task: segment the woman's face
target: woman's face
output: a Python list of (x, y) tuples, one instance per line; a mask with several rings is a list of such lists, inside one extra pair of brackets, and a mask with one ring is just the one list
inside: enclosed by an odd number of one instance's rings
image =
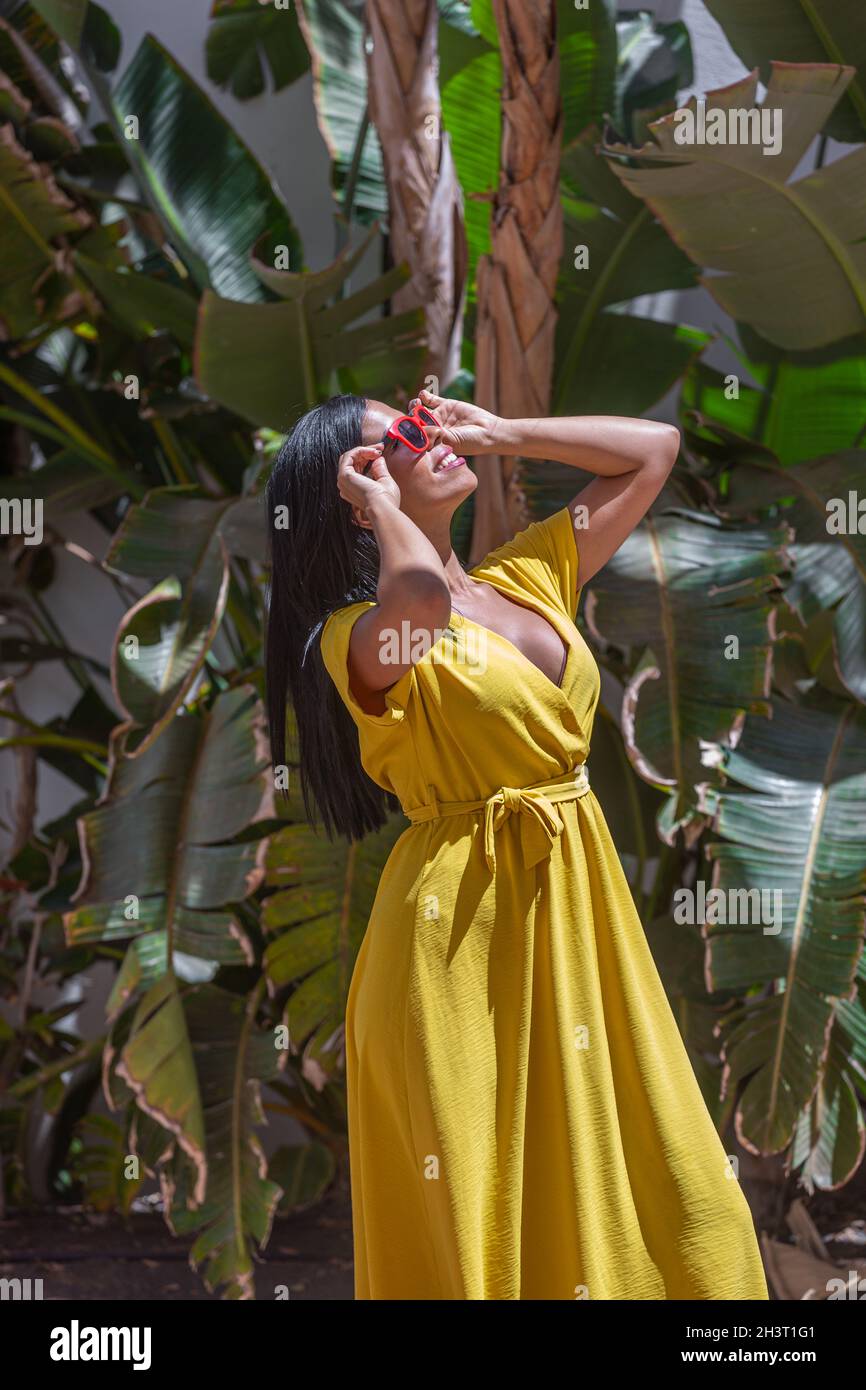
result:
[[(386, 438), (383, 454), (388, 470), (400, 489), (402, 511), (419, 524), (426, 518), (443, 514), (450, 518), (456, 508), (477, 488), (477, 478), (466, 462), (455, 462), (455, 455), (449, 446), (441, 441), (441, 431), (433, 426), (427, 426), (430, 448), (424, 453), (416, 453), (399, 441)], [(403, 413), (380, 401), (368, 400), (363, 426), (363, 444), (381, 443), (390, 424)]]

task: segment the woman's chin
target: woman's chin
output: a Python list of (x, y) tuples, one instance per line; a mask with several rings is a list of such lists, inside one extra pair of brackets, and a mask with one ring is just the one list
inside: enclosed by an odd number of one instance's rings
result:
[(456, 495), (461, 498), (469, 496), (478, 487), (478, 480), (477, 476), (465, 461), (462, 465), (451, 470), (442, 481), (448, 486), (451, 495)]

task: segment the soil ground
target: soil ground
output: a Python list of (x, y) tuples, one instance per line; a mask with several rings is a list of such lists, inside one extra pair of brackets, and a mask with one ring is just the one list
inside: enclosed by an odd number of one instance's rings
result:
[[(79, 1208), (58, 1207), (11, 1214), (0, 1225), (0, 1278), (42, 1279), (44, 1300), (207, 1300), (219, 1297), (208, 1293), (199, 1274), (189, 1267), (188, 1254), (192, 1241), (172, 1236), (160, 1214), (132, 1214), (129, 1219), (86, 1212)], [(286, 1285), (291, 1300), (353, 1300), (352, 1228), (348, 1192), (335, 1187), (315, 1209), (277, 1218), (261, 1261), (255, 1264), (256, 1298), (263, 1301), (274, 1299), (277, 1286)]]
[[(0, 1278), (42, 1279), (44, 1300), (83, 1301), (216, 1300), (187, 1261), (192, 1240), (172, 1236), (159, 1212), (132, 1214), (129, 1219), (85, 1211), (82, 1207), (56, 1206), (11, 1213), (0, 1224)], [(353, 1300), (352, 1228), (348, 1184), (341, 1179), (315, 1208), (277, 1218), (264, 1253), (255, 1265), (256, 1299), (273, 1300), (284, 1285), (291, 1300)], [(814, 1195), (808, 1204), (813, 1221), (830, 1244), (830, 1257), (841, 1264), (866, 1257), (866, 1163), (851, 1183), (841, 1190)], [(779, 1205), (779, 1188), (755, 1183), (753, 1174), (747, 1192), (760, 1229), (772, 1230)], [(776, 1227), (775, 1237), (789, 1243), (790, 1233)]]

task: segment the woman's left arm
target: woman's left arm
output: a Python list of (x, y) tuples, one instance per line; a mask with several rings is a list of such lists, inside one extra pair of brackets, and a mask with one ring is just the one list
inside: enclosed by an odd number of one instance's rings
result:
[(577, 534), (581, 586), (603, 567), (639, 523), (662, 488), (679, 452), (680, 432), (675, 426), (644, 419), (614, 416), (590, 416), (511, 419), (495, 416), (471, 403), (444, 398), (423, 389), (419, 399), (436, 413), (443, 427), (441, 437), (457, 452), (555, 460), (599, 475), (567, 503)]
[(484, 452), (558, 461), (599, 475), (571, 498), (568, 504), (577, 535), (581, 585), (598, 572), (631, 534), (661, 490), (678, 456), (681, 434), (675, 426), (644, 419), (613, 416), (580, 416), (574, 417), (527, 419), (498, 419), (493, 431), (493, 447)]

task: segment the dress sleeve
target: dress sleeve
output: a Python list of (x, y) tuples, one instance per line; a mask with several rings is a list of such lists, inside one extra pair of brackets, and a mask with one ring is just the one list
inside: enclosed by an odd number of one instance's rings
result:
[(359, 729), (386, 731), (396, 728), (403, 721), (416, 684), (415, 666), (410, 667), (391, 688), (383, 692), (387, 710), (380, 714), (368, 714), (357, 701), (349, 686), (348, 658), (350, 637), (354, 624), (363, 613), (376, 605), (373, 601), (363, 601), (337, 610), (329, 616), (324, 625), (321, 636), (321, 652), (324, 664), (342, 699)]
[(520, 587), (552, 604), (574, 620), (579, 592), (579, 557), (576, 532), (567, 505), (540, 522), (534, 522), (487, 556), (471, 573), (481, 574), (493, 570), (499, 570)]

